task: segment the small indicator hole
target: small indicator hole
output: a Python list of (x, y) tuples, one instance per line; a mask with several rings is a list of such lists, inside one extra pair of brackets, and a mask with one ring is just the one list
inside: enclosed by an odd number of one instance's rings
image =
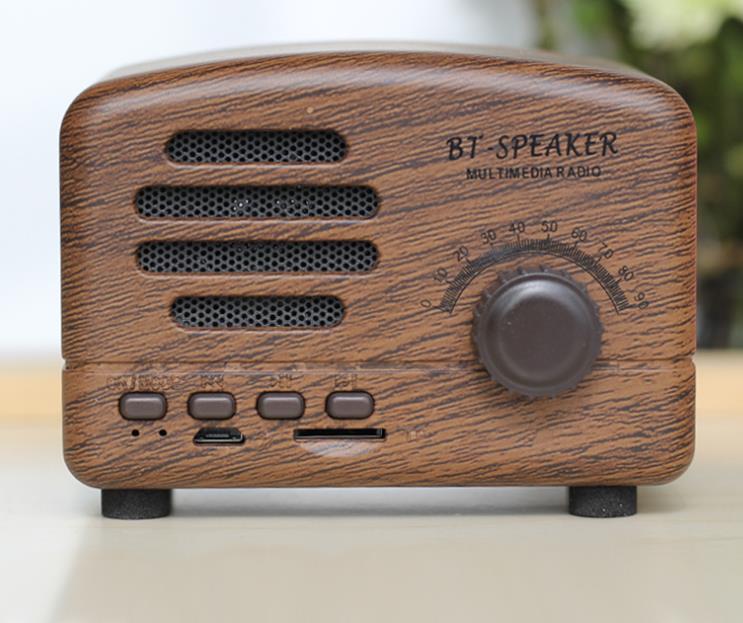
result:
[(131, 436), (134, 437), (138, 437), (140, 433), (138, 429), (133, 429), (131, 432)]
[(164, 437), (167, 435), (167, 431), (164, 429), (160, 429), (158, 435), (159, 433), (160, 437)]

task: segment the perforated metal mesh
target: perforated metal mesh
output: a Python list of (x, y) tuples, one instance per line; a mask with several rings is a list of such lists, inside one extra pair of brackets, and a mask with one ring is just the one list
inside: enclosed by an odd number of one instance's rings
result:
[(211, 297), (182, 297), (175, 300), (171, 310), (172, 316), (177, 323), (185, 327), (204, 328), (322, 328), (335, 326), (341, 322), (344, 314), (344, 306), (338, 298), (329, 296), (273, 296), (235, 297), (213, 296)]
[(377, 264), (378, 252), (375, 244), (366, 241), (163, 241), (144, 243), (138, 250), (138, 261), (141, 268), (148, 272), (171, 273), (257, 273), (332, 272), (364, 272), (372, 270)]
[(206, 187), (154, 186), (140, 189), (136, 196), (137, 209), (142, 216), (153, 218), (230, 218), (275, 219), (343, 218), (366, 219), (375, 215), (379, 205), (378, 197), (372, 188), (361, 186), (223, 186)]
[(189, 163), (239, 163), (262, 162), (299, 163), (318, 162), (333, 162), (341, 160), (346, 155), (347, 147), (344, 139), (337, 132), (329, 131), (189, 131), (176, 134), (168, 143), (166, 149), (168, 155), (173, 161)]

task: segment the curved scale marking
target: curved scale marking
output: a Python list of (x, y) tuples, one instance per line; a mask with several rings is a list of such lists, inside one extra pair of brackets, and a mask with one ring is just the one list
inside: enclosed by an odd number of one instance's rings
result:
[(505, 244), (473, 260), (456, 275), (445, 292), (438, 307), (451, 315), (461, 294), (471, 281), (487, 268), (493, 265), (521, 255), (550, 255), (563, 258), (573, 263), (592, 276), (606, 293), (617, 313), (632, 307), (617, 279), (596, 259), (582, 251), (574, 244), (568, 244), (547, 238), (545, 239), (527, 239)]

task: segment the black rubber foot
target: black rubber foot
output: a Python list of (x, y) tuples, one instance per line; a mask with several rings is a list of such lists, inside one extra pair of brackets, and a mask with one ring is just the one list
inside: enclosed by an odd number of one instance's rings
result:
[(168, 489), (163, 490), (159, 489), (106, 489), (101, 491), (101, 512), (104, 517), (119, 519), (148, 519), (168, 516), (171, 512), (171, 505), (172, 491)]
[(637, 486), (585, 486), (583, 487), (569, 487), (569, 514), (584, 517), (605, 518), (631, 516), (637, 512)]

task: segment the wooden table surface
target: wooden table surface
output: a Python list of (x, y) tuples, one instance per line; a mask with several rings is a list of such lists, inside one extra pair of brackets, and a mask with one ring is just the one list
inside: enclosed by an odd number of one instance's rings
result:
[(174, 516), (156, 521), (124, 522), (99, 518), (98, 493), (76, 482), (65, 470), (61, 453), (59, 367), (12, 362), (0, 367), (0, 611), (0, 622), (17, 622), (272, 621), (399, 621), (454, 622), (489, 621), (692, 622), (743, 621), (743, 354), (702, 353), (697, 357), (698, 377), (697, 453), (691, 468), (670, 486), (640, 488), (640, 515), (612, 520), (579, 519), (565, 515), (565, 489), (525, 489), (177, 491)]

